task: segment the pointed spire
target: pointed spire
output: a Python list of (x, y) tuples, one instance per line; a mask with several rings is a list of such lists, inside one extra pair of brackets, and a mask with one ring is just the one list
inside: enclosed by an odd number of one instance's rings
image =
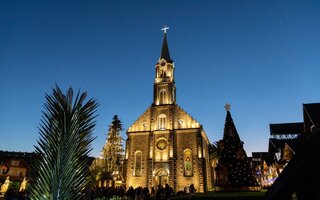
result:
[(226, 111), (230, 111), (231, 107), (231, 105), (227, 103), (226, 103), (224, 108), (225, 108)]
[(162, 47), (160, 58), (160, 59), (163, 58), (168, 62), (171, 63), (174, 61), (172, 59), (171, 61), (169, 50), (167, 41), (166, 30), (170, 28), (165, 26), (163, 27), (165, 28), (160, 29), (164, 31), (164, 37)]

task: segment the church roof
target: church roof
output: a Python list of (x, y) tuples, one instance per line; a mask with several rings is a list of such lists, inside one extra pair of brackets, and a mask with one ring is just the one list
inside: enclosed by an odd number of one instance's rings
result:
[(146, 131), (150, 130), (150, 123), (151, 107), (149, 107), (143, 114), (139, 116), (137, 120), (128, 128), (127, 133), (129, 132), (133, 132)]
[[(199, 122), (198, 122), (189, 114), (186, 111), (176, 104), (175, 106), (174, 104), (174, 111), (173, 115), (175, 115), (174, 121), (174, 125), (175, 129), (182, 129), (197, 128), (201, 128), (201, 126)], [(150, 125), (151, 119), (151, 108), (153, 107), (149, 107), (132, 125), (128, 128), (127, 133), (132, 132), (151, 131), (151, 123)]]
[(167, 40), (166, 33), (164, 33), (164, 37), (162, 46), (160, 58), (159, 60), (161, 60), (163, 57), (167, 62), (172, 63), (173, 63), (173, 61), (170, 57), (170, 56)]

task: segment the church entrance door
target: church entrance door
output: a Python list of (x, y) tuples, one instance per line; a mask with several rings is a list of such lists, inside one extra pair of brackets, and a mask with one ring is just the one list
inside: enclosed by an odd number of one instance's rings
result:
[(158, 171), (155, 176), (155, 186), (162, 185), (164, 188), (165, 184), (169, 183), (168, 182), (168, 174), (166, 170), (162, 169)]

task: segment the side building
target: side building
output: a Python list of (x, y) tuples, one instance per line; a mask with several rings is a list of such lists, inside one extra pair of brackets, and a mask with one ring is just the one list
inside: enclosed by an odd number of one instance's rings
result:
[[(320, 103), (312, 103), (310, 104), (303, 104), (303, 131), (297, 138), (295, 150), (292, 151), (293, 155), (290, 160), (285, 166), (279, 176), (272, 185), (265, 195), (265, 199), (291, 199), (291, 197), (297, 199), (319, 199), (319, 194), (318, 190), (320, 186), (319, 180), (320, 176), (319, 170), (320, 164), (319, 156), (320, 150)], [(284, 146), (282, 158), (286, 159), (286, 146), (290, 146), (289, 144)]]
[(286, 165), (291, 159), (295, 153), (297, 149), (298, 145), (298, 137), (304, 133), (304, 123), (302, 122), (299, 122), (295, 123), (290, 123), (274, 124), (270, 124), (270, 135), (268, 149), (269, 155), (273, 158), (273, 162), (277, 164), (279, 173), (281, 173), (281, 172)]
[(262, 187), (270, 187), (296, 153), (301, 150), (302, 141), (308, 136), (317, 125), (317, 121), (319, 121), (320, 117), (320, 103), (311, 103), (309, 104), (303, 104), (303, 122), (282, 123), (270, 124), (270, 135), (269, 139), (268, 152), (253, 152), (252, 155), (253, 165), (256, 170), (257, 179), (258, 179)]
[(153, 103), (132, 125), (126, 132), (127, 136), (125, 153), (124, 168), (126, 187), (154, 187), (161, 185), (169, 184), (175, 191), (180, 191), (193, 184), (198, 192), (204, 192), (212, 188), (212, 170), (209, 161), (208, 147), (210, 143), (208, 138), (202, 126), (176, 103), (176, 88), (174, 78), (174, 62), (170, 57), (166, 33), (164, 33), (162, 48), (160, 57), (155, 67), (154, 94)]
[(11, 181), (16, 181), (20, 182), (22, 181), (24, 177), (30, 177), (31, 167), (31, 163), (34, 158), (35, 154), (34, 153), (22, 152), (18, 152), (0, 151), (0, 183), (3, 183), (8, 176)]

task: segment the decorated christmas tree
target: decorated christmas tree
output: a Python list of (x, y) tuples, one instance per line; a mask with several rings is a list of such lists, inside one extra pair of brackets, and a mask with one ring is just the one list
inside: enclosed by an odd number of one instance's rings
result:
[(230, 113), (230, 105), (226, 104), (225, 108), (227, 112), (225, 123), (223, 139), (218, 142), (219, 162), (217, 169), (217, 173), (218, 178), (217, 185), (226, 186), (230, 189), (234, 188), (238, 188), (238, 189), (242, 187), (247, 189), (251, 186), (259, 186), (253, 174), (253, 171), (243, 146), (244, 143), (241, 141)]
[(105, 145), (104, 146), (102, 151), (102, 155), (103, 159), (105, 159), (106, 166), (106, 170), (109, 172), (119, 171), (118, 170), (120, 163), (123, 159), (123, 151), (124, 153), (123, 146), (123, 139), (120, 134), (123, 129), (122, 128), (122, 123), (120, 119), (119, 119), (117, 115), (115, 115), (111, 124), (109, 127), (108, 133)]
[(124, 152), (123, 147), (123, 139), (120, 134), (122, 130), (122, 123), (118, 116), (114, 115), (113, 119), (108, 131), (106, 141), (102, 150), (100, 157), (95, 159), (92, 164), (90, 168), (91, 173), (90, 180), (91, 184), (96, 187), (99, 181), (99, 187), (107, 187), (106, 180), (108, 181), (112, 180), (123, 182), (122, 169), (122, 162), (124, 157), (123, 152)]

